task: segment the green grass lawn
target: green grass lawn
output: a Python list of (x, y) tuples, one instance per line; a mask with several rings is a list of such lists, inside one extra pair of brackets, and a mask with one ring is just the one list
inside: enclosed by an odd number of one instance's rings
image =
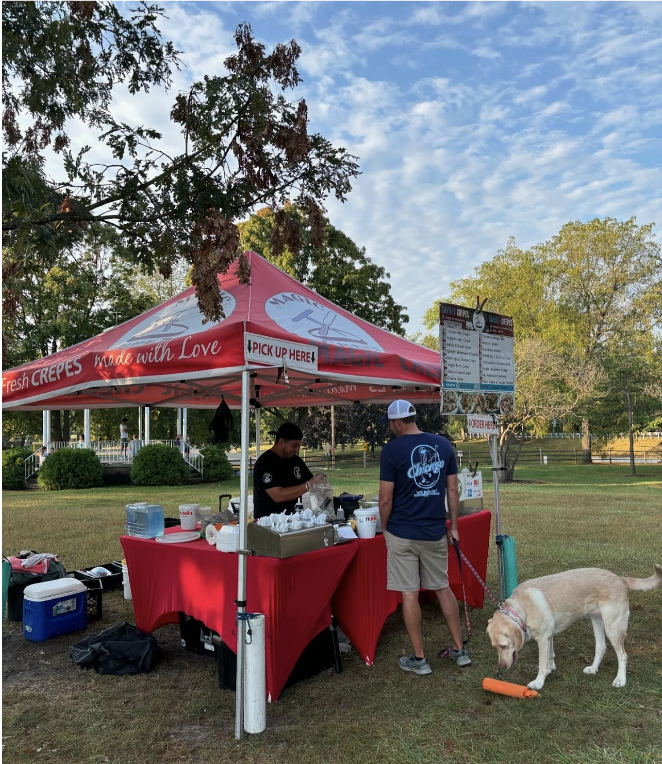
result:
[[(481, 689), (482, 677), (495, 675), (496, 655), (483, 632), (493, 609), (473, 610), (472, 667), (462, 670), (433, 656), (449, 641), (442, 617), (432, 604), (424, 604), (424, 634), (434, 674), (423, 678), (399, 671), (396, 661), (410, 650), (399, 611), (388, 619), (378, 644), (375, 665), (367, 668), (355, 653), (343, 659), (344, 673), (327, 672), (287, 689), (267, 710), (267, 732), (237, 743), (234, 739), (234, 693), (218, 688), (214, 660), (182, 650), (177, 627), (164, 626), (155, 633), (163, 652), (162, 660), (151, 674), (134, 677), (105, 677), (77, 668), (68, 657), (68, 645), (81, 638), (71, 634), (36, 645), (23, 639), (19, 624), (3, 624), (3, 749), (11, 764), (45, 761), (84, 764), (264, 763), (327, 764), (346, 762), (390, 764), (440, 762), (555, 762), (559, 764), (651, 764), (662, 761), (662, 590), (630, 594), (628, 686), (618, 691), (611, 687), (617, 662), (610, 646), (597, 677), (582, 674), (593, 657), (591, 624), (579, 622), (555, 639), (558, 670), (549, 677), (539, 699), (524, 701), (488, 694)], [(515, 536), (520, 580), (576, 567), (599, 566), (623, 575), (650, 576), (653, 562), (662, 562), (662, 466), (638, 466), (636, 477), (629, 477), (627, 466), (543, 466), (527, 463), (516, 470), (517, 483), (500, 486), (502, 532)], [(192, 502), (217, 506), (219, 493), (238, 494), (238, 478), (220, 484), (172, 488), (119, 487), (69, 492), (3, 492), (3, 554), (26, 548), (57, 552), (69, 569), (121, 558), (119, 536), (123, 531), (126, 502), (144, 500), (163, 504), (167, 516), (176, 516), (179, 503)], [(367, 470), (358, 464), (328, 472), (333, 488), (373, 496), (378, 490), (378, 459), (367, 459)], [(104, 619), (88, 628), (88, 634), (124, 620), (133, 621), (131, 604), (115, 591), (104, 596)], [(524, 684), (536, 676), (537, 646), (526, 645), (516, 666), (502, 678)], [(497, 589), (496, 555), (491, 547), (487, 584)], [(488, 470), (485, 509), (494, 509)]]

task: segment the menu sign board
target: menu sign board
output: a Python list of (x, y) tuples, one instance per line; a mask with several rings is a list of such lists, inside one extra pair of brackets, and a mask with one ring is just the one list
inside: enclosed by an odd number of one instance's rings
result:
[(507, 416), (514, 412), (515, 377), (514, 356), (514, 330), (512, 317), (445, 303), (440, 303), (440, 339), (442, 394), (442, 414), (499, 414)]

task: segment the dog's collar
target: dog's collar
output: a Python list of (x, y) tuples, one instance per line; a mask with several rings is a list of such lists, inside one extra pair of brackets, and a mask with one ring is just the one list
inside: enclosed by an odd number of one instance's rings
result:
[(528, 631), (526, 625), (524, 621), (515, 611), (509, 608), (504, 605), (502, 605), (498, 608), (500, 612), (514, 622), (523, 633), (525, 638), (529, 637), (528, 636)]

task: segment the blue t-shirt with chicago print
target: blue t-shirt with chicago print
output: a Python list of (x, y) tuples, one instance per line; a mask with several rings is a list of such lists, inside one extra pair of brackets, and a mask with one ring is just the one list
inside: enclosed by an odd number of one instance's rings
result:
[(403, 435), (394, 439), (383, 448), (380, 465), (380, 480), (394, 483), (392, 514), (387, 525), (388, 532), (398, 537), (415, 540), (439, 540), (446, 532), (445, 492), (447, 476), (458, 473), (454, 450), (446, 438), (430, 433), (421, 432), (417, 434)]

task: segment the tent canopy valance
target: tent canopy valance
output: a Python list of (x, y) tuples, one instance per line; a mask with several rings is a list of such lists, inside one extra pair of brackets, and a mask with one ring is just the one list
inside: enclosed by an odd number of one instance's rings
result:
[(140, 316), (53, 355), (3, 372), (3, 410), (85, 409), (141, 406), (215, 409), (223, 398), (231, 408), (242, 408), (242, 370), (250, 370), (250, 404), (276, 407), (385, 402), (401, 395), (419, 403), (439, 403), (440, 363), (438, 354), (373, 325), (326, 300), (255, 253), (248, 252), (252, 272), (250, 285), (239, 284), (233, 268), (219, 279), (226, 318), (205, 324), (192, 287)]

